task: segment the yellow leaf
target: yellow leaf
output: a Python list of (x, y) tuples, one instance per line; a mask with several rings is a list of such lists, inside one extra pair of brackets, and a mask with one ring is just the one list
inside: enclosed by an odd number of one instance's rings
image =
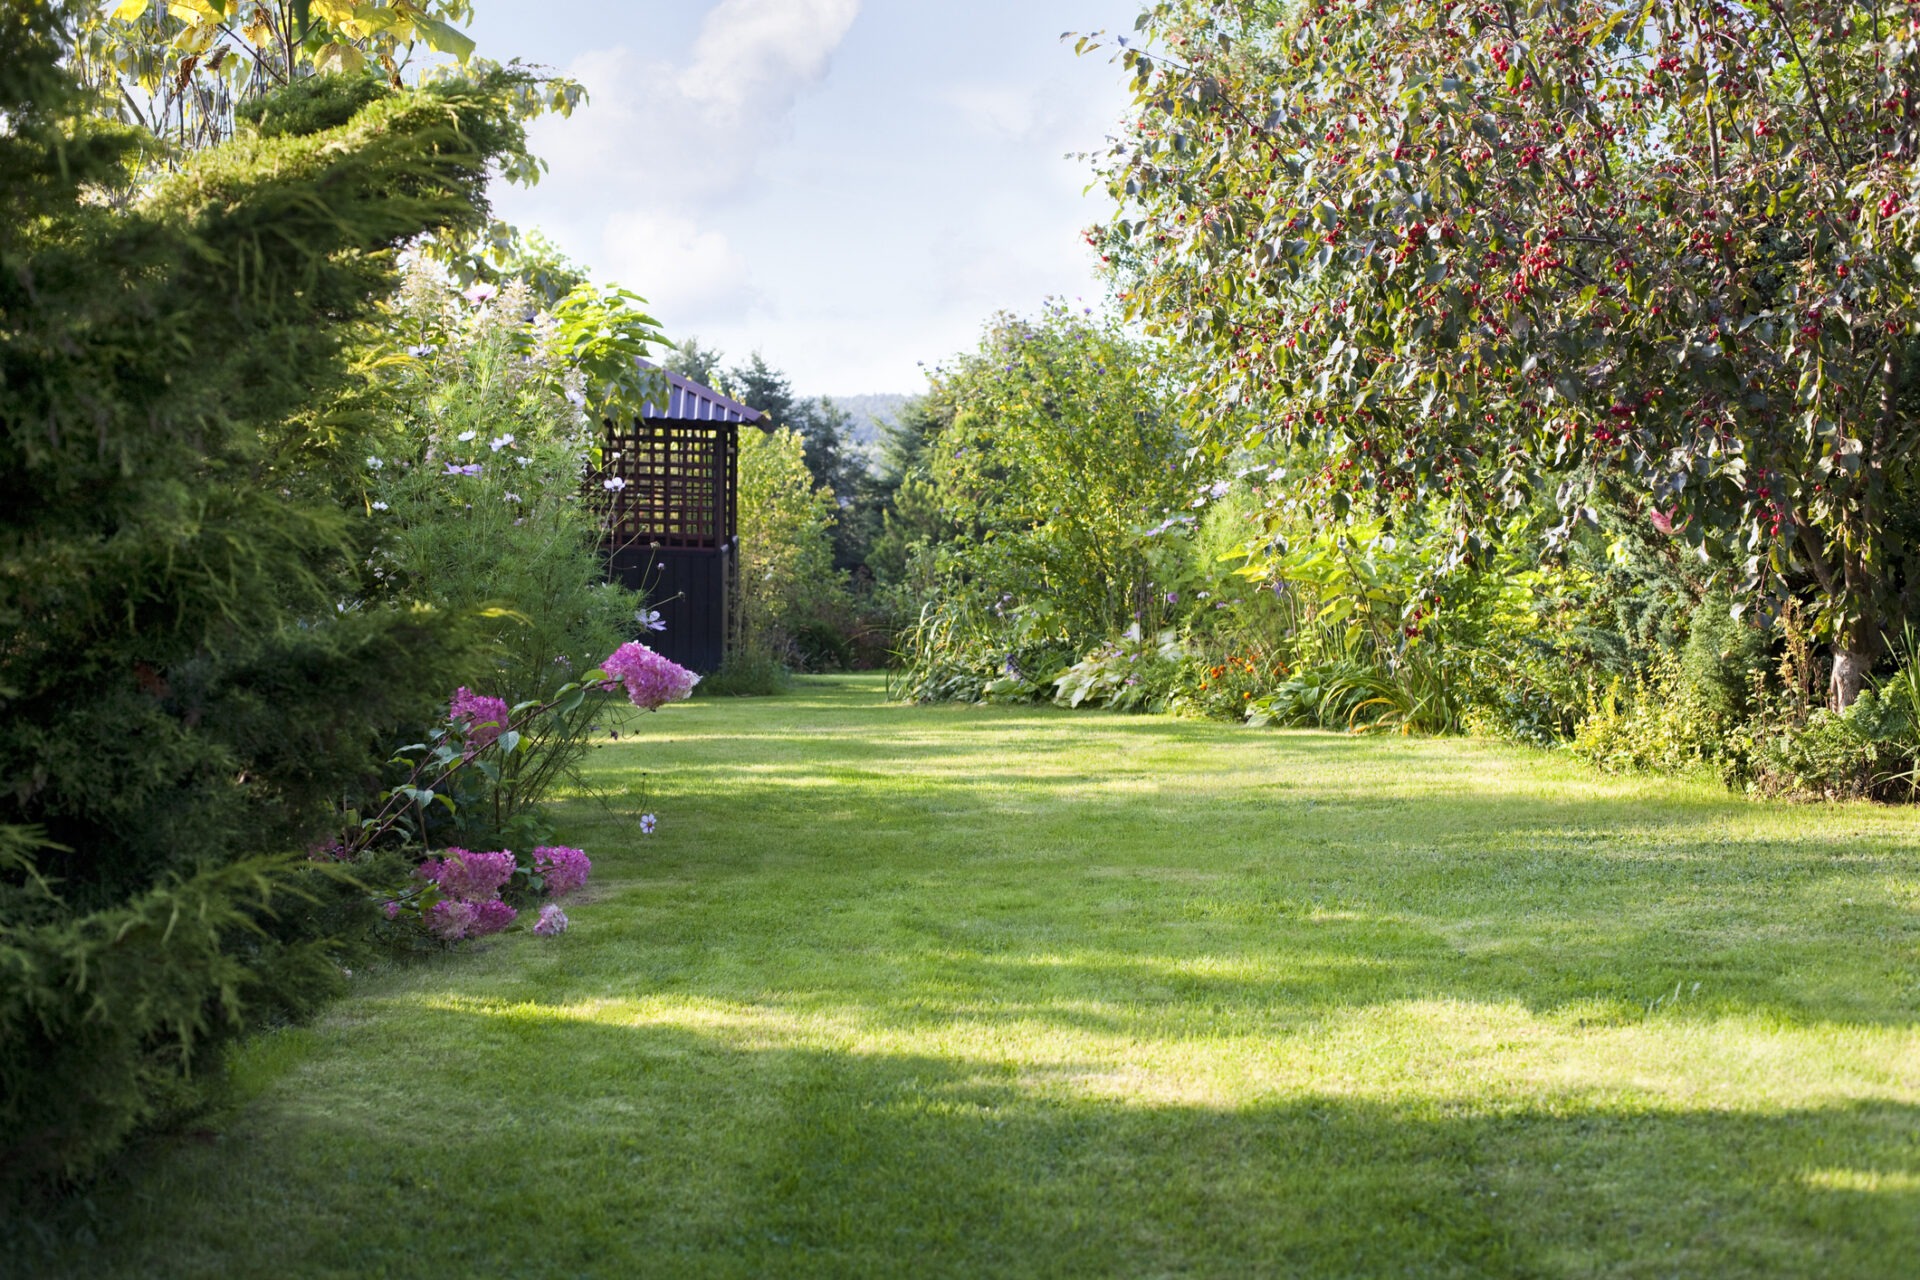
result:
[(351, 74), (359, 71), (366, 65), (363, 53), (353, 45), (330, 41), (316, 54), (313, 61), (316, 71), (322, 74), (339, 72)]
[(119, 0), (112, 11), (112, 15), (115, 19), (125, 22), (134, 21), (146, 11), (153, 0)]

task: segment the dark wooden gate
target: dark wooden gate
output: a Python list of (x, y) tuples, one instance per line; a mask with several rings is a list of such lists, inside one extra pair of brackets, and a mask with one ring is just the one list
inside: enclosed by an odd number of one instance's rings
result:
[(655, 650), (696, 672), (709, 673), (718, 668), (732, 644), (737, 612), (738, 433), (742, 424), (758, 422), (758, 413), (682, 376), (661, 371), (668, 386), (666, 406), (647, 404), (645, 416), (625, 425), (607, 423), (601, 469), (589, 477), (588, 496), (603, 513), (609, 577), (644, 593), (666, 628), (640, 637)]

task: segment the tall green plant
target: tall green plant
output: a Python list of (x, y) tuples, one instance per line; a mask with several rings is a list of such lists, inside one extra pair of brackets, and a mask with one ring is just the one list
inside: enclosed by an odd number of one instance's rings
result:
[(921, 697), (1011, 692), (1042, 696), (1061, 667), (1135, 623), (1150, 627), (1169, 587), (1147, 527), (1192, 500), (1196, 476), (1185, 472), (1185, 440), (1170, 410), (1152, 353), (1117, 330), (1055, 303), (1031, 320), (1002, 314), (988, 326), (976, 350), (956, 357), (933, 373), (932, 404), (900, 490), (920, 510), (910, 529), (899, 506), (882, 545), (906, 562), (901, 576), (922, 585), (929, 608), (903, 637), (904, 688)]
[[(394, 322), (409, 344), (390, 388), (395, 428), (367, 460), (365, 510), (375, 540), (368, 560), (380, 597), (419, 601), (478, 620), (488, 643), (484, 658), (464, 679), (475, 691), (517, 705), (546, 701), (637, 631), (641, 597), (605, 579), (599, 510), (580, 491), (599, 439), (585, 389), (594, 381), (578, 362), (579, 338), (564, 317), (542, 314), (525, 284), (457, 292), (431, 267), (412, 270), (394, 305)], [(590, 705), (536, 720), (522, 750), (507, 754), (490, 801), (468, 815), (499, 834), (544, 798), (585, 752)]]
[(834, 568), (833, 531), (838, 510), (831, 489), (816, 485), (805, 459), (805, 442), (796, 431), (780, 429), (771, 432), (743, 431), (739, 464), (739, 506), (741, 641), (753, 653), (799, 660), (798, 639), (809, 624), (829, 622), (846, 609), (844, 576)]

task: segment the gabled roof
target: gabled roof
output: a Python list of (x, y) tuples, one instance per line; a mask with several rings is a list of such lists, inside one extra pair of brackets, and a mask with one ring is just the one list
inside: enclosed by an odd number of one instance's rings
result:
[(757, 423), (761, 417), (760, 413), (680, 374), (661, 369), (643, 360), (640, 364), (664, 377), (668, 384), (667, 404), (664, 409), (650, 401), (644, 406), (643, 417), (651, 419), (717, 421), (736, 423)]

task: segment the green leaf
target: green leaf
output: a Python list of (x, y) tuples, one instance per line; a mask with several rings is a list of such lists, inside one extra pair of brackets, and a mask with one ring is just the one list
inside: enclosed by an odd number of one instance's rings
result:
[(433, 51), (449, 54), (463, 65), (469, 60), (475, 47), (474, 41), (457, 29), (443, 21), (422, 15), (416, 19), (416, 24), (424, 40)]

